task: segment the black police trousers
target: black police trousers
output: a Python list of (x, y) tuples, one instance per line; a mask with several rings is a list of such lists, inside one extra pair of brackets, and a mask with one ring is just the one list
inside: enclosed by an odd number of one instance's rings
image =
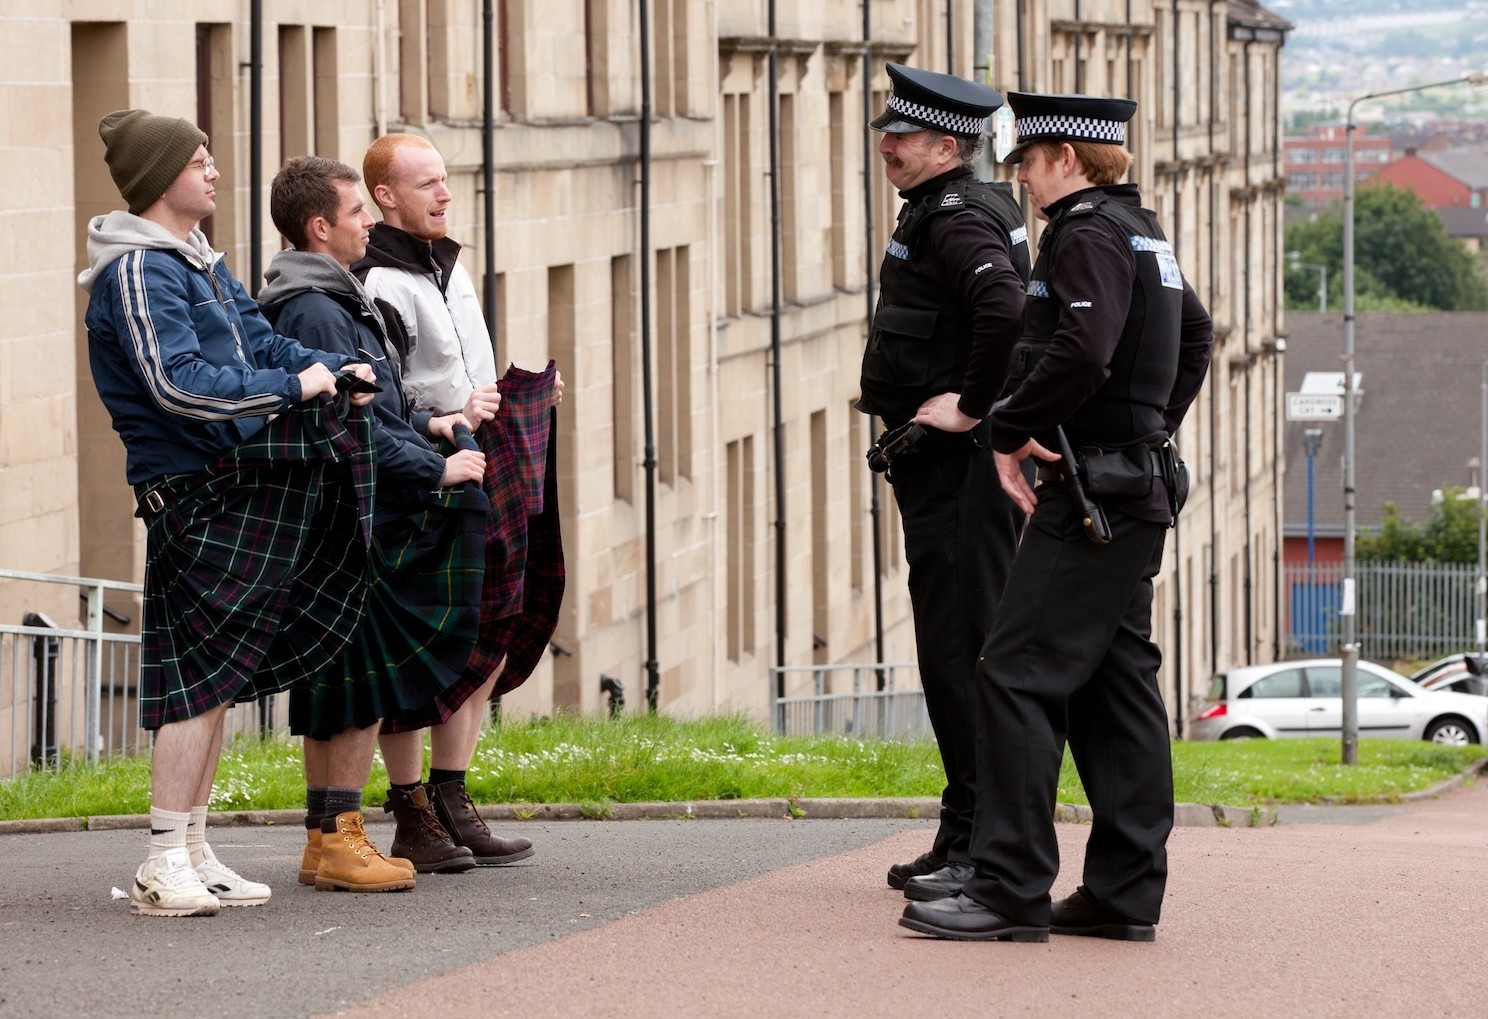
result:
[(895, 460), (890, 476), (903, 527), (920, 672), (928, 711), (946, 773), (939, 828), (931, 851), (954, 862), (968, 863), (972, 821), (976, 805), (976, 666), (1012, 561), (1024, 516), (1002, 492), (991, 450), (974, 448), (969, 437), (935, 434), (935, 440)]
[(984, 652), (978, 687), (980, 697), (977, 768), (991, 779), (979, 784), (971, 853), (976, 875), (963, 892), (1004, 917), (1032, 924), (1048, 924), (1051, 888), (1059, 867), (1053, 816), (1064, 746), (1067, 740), (1094, 815), (1087, 842), (1082, 889), (1093, 902), (1112, 915), (1150, 924), (1158, 922), (1167, 873), (1166, 841), (1173, 825), (1172, 773), (1167, 715), (1157, 683), (1161, 654), (1151, 639), (1152, 580), (1161, 565), (1166, 528), (1107, 507), (1113, 538), (1107, 546), (1089, 542), (1073, 502), (1059, 485), (1045, 484), (1019, 549)]

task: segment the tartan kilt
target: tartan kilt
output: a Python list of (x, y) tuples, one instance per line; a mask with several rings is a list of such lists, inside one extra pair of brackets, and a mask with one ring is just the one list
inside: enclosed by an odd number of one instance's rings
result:
[(372, 579), (365, 612), (342, 656), (291, 693), (289, 720), (292, 733), (324, 741), (350, 727), (365, 728), (388, 716), (400, 716), (423, 708), (458, 681), (477, 639), (488, 502), (479, 487), (469, 483), (426, 496), (425, 509), (380, 520), (374, 528), (371, 564)]
[(268, 421), (257, 433), (198, 473), (173, 480), (166, 488), (167, 506), (148, 520), (141, 651), (141, 726), (150, 730), (196, 716), (224, 703), (251, 701), (289, 688), (319, 671), (341, 651), (363, 612), (371, 522), (373, 453), (370, 413), (341, 398), (298, 405)]
[[(530, 595), (526, 587), (534, 572), (529, 566), (530, 528), (535, 514), (542, 512), (547, 480), (553, 470), (551, 447), (553, 411), (551, 407), (556, 365), (551, 360), (542, 372), (529, 372), (511, 365), (499, 383), (502, 401), (497, 417), (483, 424), (474, 434), (487, 462), (482, 484), (491, 506), (487, 525), (484, 580), (480, 598), (480, 629), (477, 641), (460, 678), (420, 710), (383, 719), (383, 732), (407, 732), (443, 723), (489, 679), (514, 646), (537, 644), (538, 656), (511, 688), (529, 676), (553, 632), (564, 586), (561, 540), (557, 549), (557, 587), (540, 593), (539, 603), (545, 610), (551, 603), (552, 623), (532, 632), (533, 619), (523, 608)], [(551, 581), (551, 555), (536, 575)], [(552, 497), (552, 522), (556, 529), (556, 497)]]

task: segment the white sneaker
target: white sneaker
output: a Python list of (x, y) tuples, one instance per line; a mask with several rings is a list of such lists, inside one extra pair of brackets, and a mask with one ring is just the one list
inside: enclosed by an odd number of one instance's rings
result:
[(200, 881), (222, 906), (258, 906), (270, 900), (271, 890), (268, 885), (246, 879), (218, 859), (208, 844), (203, 847), (204, 860), (194, 868)]
[(218, 899), (205, 886), (191, 865), (188, 852), (183, 846), (167, 850), (158, 858), (146, 861), (138, 870), (130, 895), (135, 911), (143, 915), (164, 916), (215, 916), (220, 910)]

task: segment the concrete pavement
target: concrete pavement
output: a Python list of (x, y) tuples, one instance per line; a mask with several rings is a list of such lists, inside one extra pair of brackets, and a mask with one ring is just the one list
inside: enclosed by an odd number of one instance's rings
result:
[[(1288, 811), (1275, 827), (1181, 827), (1172, 835), (1169, 896), (1156, 945), (1055, 937), (1048, 945), (942, 943), (897, 927), (903, 899), (883, 884), (887, 864), (925, 849), (931, 826), (926, 821), (785, 819), (501, 822), (499, 829), (533, 836), (539, 855), (515, 867), (422, 878), (416, 892), (400, 895), (319, 894), (293, 883), (303, 834), (292, 825), (214, 830), (220, 855), (249, 875), (275, 884), (275, 899), (264, 907), (180, 920), (137, 917), (107, 896), (137, 865), (144, 836), (136, 830), (0, 836), (8, 877), (0, 894), (0, 1016), (408, 1016), (854, 1016), (951, 1015), (1309, 1017), (1473, 1016), (1484, 1013), (1484, 990), (1474, 962), (1488, 932), (1488, 787), (1477, 785), (1402, 806)], [(1077, 883), (1086, 827), (1061, 823), (1061, 896)], [(386, 846), (392, 829), (374, 824), (373, 837)]]

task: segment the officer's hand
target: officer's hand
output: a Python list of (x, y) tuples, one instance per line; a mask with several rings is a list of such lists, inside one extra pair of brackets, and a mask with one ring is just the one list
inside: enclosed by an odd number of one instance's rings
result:
[(462, 425), (469, 430), (474, 430), (463, 412), (431, 418), (428, 424), (428, 432), (431, 437), (444, 439), (452, 444), (456, 442), (454, 427), (458, 425)]
[(446, 465), (440, 486), (446, 487), (469, 481), (479, 482), (484, 477), (485, 463), (484, 453), (474, 450), (461, 450), (446, 458)]
[(1033, 489), (1024, 476), (1021, 462), (1031, 456), (1047, 461), (1058, 461), (1060, 457), (1030, 438), (1022, 447), (1012, 453), (995, 452), (994, 457), (1001, 485), (1008, 496), (1024, 513), (1031, 514), (1036, 507), (1037, 499)]
[(555, 372), (555, 376), (552, 399), (552, 406), (556, 407), (562, 402), (565, 385), (560, 372)]
[(501, 399), (497, 385), (495, 383), (475, 388), (463, 409), (463, 413), (474, 429), (478, 429), (481, 424), (495, 417), (500, 405)]
[(959, 393), (944, 393), (931, 398), (921, 405), (913, 419), (916, 423), (948, 432), (967, 432), (978, 424), (980, 419), (970, 417), (959, 411)]

